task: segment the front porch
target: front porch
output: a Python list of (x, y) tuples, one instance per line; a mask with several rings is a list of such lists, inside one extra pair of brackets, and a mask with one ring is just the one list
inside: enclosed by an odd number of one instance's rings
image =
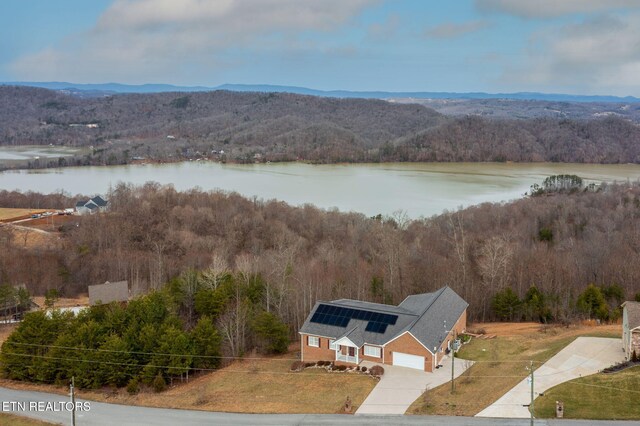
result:
[(335, 362), (340, 362), (354, 364), (358, 365), (361, 361), (359, 357), (359, 347), (349, 339), (346, 337), (342, 337), (334, 342), (335, 358)]

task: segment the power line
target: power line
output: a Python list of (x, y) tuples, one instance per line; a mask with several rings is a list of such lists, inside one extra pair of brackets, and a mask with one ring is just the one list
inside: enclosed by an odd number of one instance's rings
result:
[(149, 352), (118, 350), (113, 350), (97, 348), (91, 348), (75, 347), (55, 345), (50, 345), (30, 343), (14, 342), (6, 341), (5, 344), (26, 346), (75, 350), (101, 352), (135, 354), (139, 355), (180, 356), (198, 358), (228, 359), (251, 360), (271, 360), (294, 361), (300, 360), (296, 358), (274, 358), (252, 357), (224, 356), (205, 355), (185, 354), (167, 353)]
[(600, 385), (584, 383), (582, 383), (574, 381), (568, 381), (567, 384), (571, 384), (583, 386), (593, 387), (605, 389), (614, 390), (625, 392), (640, 393), (640, 390), (627, 389)]
[[(101, 360), (90, 360), (79, 358), (53, 357), (45, 355), (25, 354), (7, 352), (3, 352), (3, 354), (11, 356), (27, 357), (43, 359), (70, 361), (80, 363), (84, 362), (96, 364), (102, 364), (122, 366), (139, 367), (141, 368), (148, 367), (163, 369), (172, 369), (182, 371), (192, 371), (221, 372), (244, 373), (258, 374), (262, 373), (271, 374), (294, 375), (299, 376), (312, 376), (319, 377), (315, 374), (289, 371), (249, 370), (237, 370), (213, 368), (185, 367), (167, 366), (148, 364), (124, 363)], [(352, 377), (357, 377), (360, 375), (352, 375)]]

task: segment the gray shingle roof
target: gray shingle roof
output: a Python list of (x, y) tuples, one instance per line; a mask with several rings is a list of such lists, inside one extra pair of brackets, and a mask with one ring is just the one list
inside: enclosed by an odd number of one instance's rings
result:
[(365, 342), (362, 332), (363, 328), (357, 326), (355, 327), (354, 327), (342, 336), (341, 336), (337, 339), (339, 339), (343, 337), (349, 338), (348, 339), (359, 347), (361, 347)]
[(90, 200), (90, 201), (94, 202), (97, 206), (101, 207), (105, 207), (107, 205), (107, 201), (103, 199), (103, 198), (99, 196), (95, 196), (95, 197)]
[(446, 337), (448, 333), (462, 314), (469, 305), (460, 296), (447, 286), (435, 293), (434, 299), (426, 299), (430, 304), (424, 312), (415, 323), (410, 326), (409, 331), (424, 345), (430, 350), (435, 352), (434, 348), (439, 347)]
[(628, 322), (629, 329), (633, 329), (639, 327), (640, 327), (640, 302), (630, 301), (626, 301), (622, 306), (627, 310), (627, 314)]
[[(345, 299), (341, 299), (330, 302), (317, 302), (300, 329), (300, 333), (309, 334), (336, 339), (346, 336), (353, 342), (360, 346), (365, 343), (377, 345), (383, 345), (404, 333), (408, 331), (426, 347), (433, 351), (434, 346), (438, 348), (446, 337), (447, 333), (469, 305), (449, 287), (445, 287), (435, 292), (409, 296), (398, 306), (388, 305)], [(384, 333), (366, 332), (367, 321), (351, 319), (346, 327), (314, 323), (310, 320), (320, 303), (351, 308), (397, 315), (396, 325), (389, 325)]]

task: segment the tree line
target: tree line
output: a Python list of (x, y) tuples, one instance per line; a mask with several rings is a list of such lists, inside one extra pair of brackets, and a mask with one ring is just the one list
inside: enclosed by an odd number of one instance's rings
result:
[(217, 369), (223, 362), (223, 352), (233, 358), (242, 356), (249, 348), (265, 354), (280, 353), (287, 350), (290, 331), (276, 313), (265, 310), (262, 303), (264, 285), (259, 276), (202, 273), (189, 271), (171, 280), (163, 289), (136, 298), (125, 304), (115, 303), (92, 306), (75, 316), (71, 313), (55, 310), (30, 312), (3, 344), (0, 356), (2, 373), (10, 379), (35, 381), (47, 383), (66, 383), (74, 376), (77, 387), (96, 388), (107, 386), (126, 386), (133, 394), (143, 383), (161, 391), (168, 382), (188, 378), (190, 373)]
[[(180, 192), (171, 187), (150, 183), (142, 186), (117, 185), (108, 196), (112, 210), (107, 214), (78, 217), (60, 228), (61, 243), (55, 246), (31, 248), (14, 239), (6, 228), (0, 228), (4, 250), (0, 250), (0, 282), (13, 285), (23, 284), (34, 294), (42, 294), (51, 287), (68, 296), (86, 292), (87, 285), (128, 279), (134, 295), (162, 289), (166, 283), (190, 270), (216, 274), (221, 271), (244, 276), (259, 276), (264, 288), (260, 299), (265, 311), (277, 313), (293, 332), (300, 326), (316, 301), (349, 298), (397, 304), (410, 294), (433, 291), (447, 284), (470, 303), (469, 314), (472, 321), (500, 319), (492, 307), (493, 296), (509, 287), (521, 301), (533, 285), (545, 296), (553, 321), (569, 321), (589, 316), (578, 305), (578, 299), (590, 283), (602, 288), (617, 285), (628, 300), (640, 291), (640, 187), (637, 183), (603, 185), (596, 191), (553, 192), (543, 197), (528, 197), (505, 204), (486, 203), (428, 218), (410, 220), (401, 212), (387, 217), (323, 210), (310, 206), (292, 207), (283, 202), (244, 198), (238, 194), (195, 190)], [(17, 197), (12, 192), (0, 192), (0, 207)]]

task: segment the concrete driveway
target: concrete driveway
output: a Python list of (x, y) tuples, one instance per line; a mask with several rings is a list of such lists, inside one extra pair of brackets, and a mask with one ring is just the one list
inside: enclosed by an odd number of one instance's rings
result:
[[(444, 365), (433, 373), (429, 373), (414, 369), (389, 365), (383, 365), (385, 372), (376, 386), (358, 409), (355, 414), (400, 415), (404, 414), (408, 408), (417, 398), (421, 396), (427, 386), (431, 389), (451, 381), (451, 360), (448, 356), (440, 363)], [(472, 362), (456, 358), (455, 365), (455, 377), (459, 376), (471, 366)], [(364, 361), (360, 364), (369, 368), (376, 364)]]
[[(588, 337), (579, 337), (545, 363), (534, 372), (534, 397), (559, 384), (579, 377), (593, 374), (607, 367), (624, 360), (621, 339)], [(527, 418), (531, 416), (527, 406), (531, 399), (531, 389), (527, 379), (525, 379), (492, 404), (475, 416), (482, 417), (517, 418)]]

